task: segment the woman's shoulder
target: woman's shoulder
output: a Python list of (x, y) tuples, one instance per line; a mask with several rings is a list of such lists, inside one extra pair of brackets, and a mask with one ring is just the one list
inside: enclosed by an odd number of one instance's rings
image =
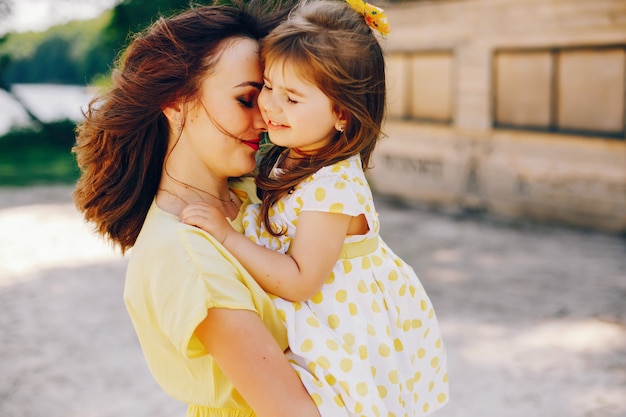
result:
[[(222, 306), (237, 308), (254, 309), (252, 302), (252, 280), (234, 257), (208, 233), (196, 227), (179, 222), (176, 216), (161, 210), (154, 203), (149, 212), (135, 247), (131, 250), (127, 271), (127, 287), (136, 289), (130, 293), (141, 293), (141, 288), (169, 288), (169, 292), (173, 291), (172, 279), (176, 279), (176, 291), (184, 291), (193, 288), (204, 293), (207, 298), (205, 305)], [(162, 293), (165, 298), (172, 296)]]
[(195, 269), (200, 269), (217, 261), (226, 261), (225, 256), (220, 251), (218, 242), (209, 234), (198, 228), (180, 222), (176, 216), (161, 209), (154, 201), (149, 210), (145, 221), (136, 243), (131, 252), (131, 261), (138, 258), (144, 262), (148, 260), (158, 264), (165, 262), (172, 264), (178, 264), (180, 268)]

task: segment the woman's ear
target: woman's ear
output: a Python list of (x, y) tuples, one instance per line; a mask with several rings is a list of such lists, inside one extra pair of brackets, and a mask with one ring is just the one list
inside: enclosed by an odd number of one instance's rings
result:
[(182, 130), (184, 119), (183, 106), (181, 102), (177, 102), (167, 106), (163, 108), (162, 112), (169, 121), (171, 126), (176, 126), (179, 131)]

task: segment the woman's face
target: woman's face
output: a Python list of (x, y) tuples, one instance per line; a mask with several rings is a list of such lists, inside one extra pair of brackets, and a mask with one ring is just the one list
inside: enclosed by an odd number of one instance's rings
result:
[(263, 82), (261, 65), (258, 53), (258, 42), (244, 38), (236, 38), (224, 43), (217, 63), (204, 80), (201, 87), (200, 98), (187, 104), (189, 108), (180, 142), (186, 141), (190, 152), (189, 158), (196, 160), (201, 169), (207, 169), (217, 178), (237, 177), (251, 172), (255, 167), (255, 154), (258, 149), (261, 133), (267, 129), (258, 109), (257, 100)]

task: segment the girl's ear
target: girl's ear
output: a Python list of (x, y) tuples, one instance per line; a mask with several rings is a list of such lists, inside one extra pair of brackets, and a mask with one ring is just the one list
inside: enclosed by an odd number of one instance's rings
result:
[(335, 129), (340, 132), (343, 132), (345, 129), (347, 124), (347, 120), (346, 111), (337, 109), (335, 112), (337, 118), (335, 124)]

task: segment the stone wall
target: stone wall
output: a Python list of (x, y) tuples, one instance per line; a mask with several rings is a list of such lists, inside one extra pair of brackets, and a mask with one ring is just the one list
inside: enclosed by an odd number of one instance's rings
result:
[[(388, 62), (388, 115), (384, 130), (388, 137), (382, 140), (374, 156), (375, 167), (368, 173), (373, 186), (379, 192), (455, 208), (482, 209), (508, 217), (526, 217), (621, 233), (626, 232), (626, 143), (624, 134), (626, 91), (626, 0), (433, 0), (384, 5), (393, 31), (384, 41)], [(508, 120), (521, 121), (518, 126), (507, 126)]]

